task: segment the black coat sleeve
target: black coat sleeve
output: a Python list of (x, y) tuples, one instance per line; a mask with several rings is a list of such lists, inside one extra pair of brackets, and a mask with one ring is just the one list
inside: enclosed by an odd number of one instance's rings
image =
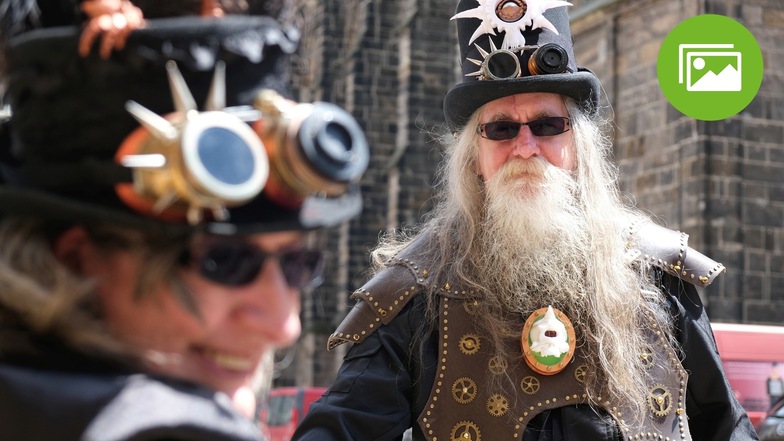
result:
[(686, 408), (689, 419), (689, 428), (694, 440), (706, 441), (710, 440), (725, 441), (756, 440), (757, 436), (745, 411), (733, 393), (725, 373), (705, 309), (694, 286), (677, 279), (665, 275), (663, 283), (675, 320), (677, 339), (683, 352), (682, 365), (689, 375), (686, 399)]
[(378, 329), (361, 343), (350, 348), (333, 384), (323, 396), (315, 402), (293, 436), (293, 440), (300, 441), (360, 440), (367, 441), (384, 441), (401, 440), (404, 431), (416, 424), (416, 402), (420, 393), (415, 390), (424, 383), (418, 379), (418, 370), (409, 368), (411, 354), (421, 351), (414, 338), (422, 320), (421, 303), (415, 300), (408, 304), (391, 323)]

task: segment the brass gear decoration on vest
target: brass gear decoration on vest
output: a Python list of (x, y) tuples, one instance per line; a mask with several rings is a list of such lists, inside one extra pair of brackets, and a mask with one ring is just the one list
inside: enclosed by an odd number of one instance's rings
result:
[(478, 392), (476, 382), (467, 377), (461, 377), (454, 382), (451, 390), (453, 398), (459, 403), (464, 404), (470, 403), (476, 396)]
[(492, 374), (499, 375), (505, 373), (508, 368), (508, 361), (500, 356), (496, 355), (489, 359), (488, 364), (488, 369)]
[(581, 364), (575, 369), (574, 373), (574, 377), (576, 381), (584, 385), (589, 368), (587, 364)]
[(496, 417), (499, 417), (503, 415), (508, 411), (510, 407), (509, 400), (501, 394), (494, 394), (488, 398), (487, 405), (487, 412)]
[(540, 380), (533, 376), (527, 376), (522, 379), (520, 384), (521, 390), (525, 393), (529, 395), (533, 395), (537, 393), (541, 386)]
[(463, 306), (466, 312), (471, 315), (476, 315), (477, 310), (478, 306), (478, 300), (467, 300), (463, 302)]
[(660, 417), (666, 416), (672, 410), (672, 394), (663, 384), (655, 384), (649, 391), (647, 399), (649, 407), (653, 414)]
[(473, 334), (466, 334), (461, 337), (459, 344), (460, 351), (466, 355), (472, 355), (479, 351), (481, 344), (480, 339), (477, 335)]
[(649, 368), (655, 364), (655, 358), (653, 350), (649, 347), (645, 347), (644, 352), (640, 354), (641, 362), (645, 368)]
[(475, 423), (468, 421), (461, 421), (453, 427), (451, 434), (451, 441), (481, 441), (481, 435), (480, 431), (478, 427)]

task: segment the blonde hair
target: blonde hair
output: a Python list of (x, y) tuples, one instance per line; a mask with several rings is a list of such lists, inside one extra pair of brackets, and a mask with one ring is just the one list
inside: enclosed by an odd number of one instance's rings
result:
[[(13, 217), (0, 220), (0, 320), (6, 324), (17, 322), (18, 326), (2, 326), (2, 332), (17, 332), (11, 330), (28, 329), (37, 334), (52, 335), (73, 349), (85, 353), (129, 360), (135, 357), (131, 349), (113, 337), (103, 322), (92, 281), (78, 275), (53, 255), (51, 242), (66, 228), (36, 219)], [(107, 225), (87, 227), (91, 239), (104, 251), (123, 249), (143, 255), (141, 277), (136, 288), (137, 295), (141, 295), (151, 286), (165, 280), (176, 280), (172, 273), (176, 263), (175, 250), (163, 252), (164, 246), (160, 240), (150, 241), (139, 231)], [(0, 338), (0, 350), (10, 350), (20, 339)], [(177, 289), (178, 299), (185, 290)]]

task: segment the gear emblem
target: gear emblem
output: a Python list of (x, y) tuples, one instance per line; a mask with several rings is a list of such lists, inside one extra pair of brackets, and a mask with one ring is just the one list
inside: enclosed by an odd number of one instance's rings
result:
[(481, 441), (481, 436), (480, 431), (478, 427), (475, 423), (468, 421), (461, 421), (454, 426), (451, 433), (451, 441)]
[(460, 351), (467, 355), (472, 355), (476, 353), (479, 349), (481, 344), (478, 336), (474, 334), (465, 334), (460, 338), (459, 345)]
[(649, 407), (653, 414), (659, 417), (664, 417), (672, 410), (672, 394), (663, 384), (658, 384), (650, 388), (647, 399)]
[(650, 347), (646, 347), (643, 353), (640, 354), (641, 362), (645, 368), (649, 368), (654, 365), (655, 360), (655, 356), (653, 351)]
[(533, 395), (537, 393), (541, 385), (539, 379), (533, 376), (527, 376), (522, 379), (520, 384), (521, 390), (525, 393), (529, 395)]
[(451, 390), (453, 398), (459, 403), (466, 404), (472, 401), (477, 396), (477, 385), (473, 380), (467, 377), (461, 377), (454, 382)]
[(473, 299), (475, 300), (467, 300), (463, 302), (463, 306), (466, 312), (471, 315), (476, 315), (477, 310), (478, 306), (478, 300)]
[(582, 384), (584, 384), (588, 373), (588, 367), (586, 364), (582, 364), (577, 367), (574, 372), (574, 376), (577, 381)]
[(500, 375), (504, 373), (508, 369), (508, 364), (507, 360), (499, 356), (494, 356), (488, 360), (488, 370), (492, 373), (496, 375)]
[(492, 416), (499, 417), (503, 415), (508, 411), (510, 406), (509, 402), (507, 398), (500, 394), (494, 394), (488, 399), (487, 404), (487, 410)]

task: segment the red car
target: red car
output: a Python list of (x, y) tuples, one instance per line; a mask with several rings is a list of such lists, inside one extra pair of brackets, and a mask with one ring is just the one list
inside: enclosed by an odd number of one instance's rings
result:
[(260, 418), (266, 428), (270, 441), (289, 441), (298, 425), (307, 412), (311, 404), (323, 395), (327, 388), (323, 387), (283, 387), (274, 389), (270, 392), (267, 409), (262, 411)]
[[(766, 413), (771, 406), (771, 392), (768, 379), (774, 370), (778, 371), (777, 377), (784, 377), (784, 326), (776, 326), (718, 323), (712, 323), (713, 330), (720, 356), (730, 384), (741, 404), (745, 409), (752, 423), (756, 427), (766, 417)], [(784, 433), (784, 424), (780, 430)]]

